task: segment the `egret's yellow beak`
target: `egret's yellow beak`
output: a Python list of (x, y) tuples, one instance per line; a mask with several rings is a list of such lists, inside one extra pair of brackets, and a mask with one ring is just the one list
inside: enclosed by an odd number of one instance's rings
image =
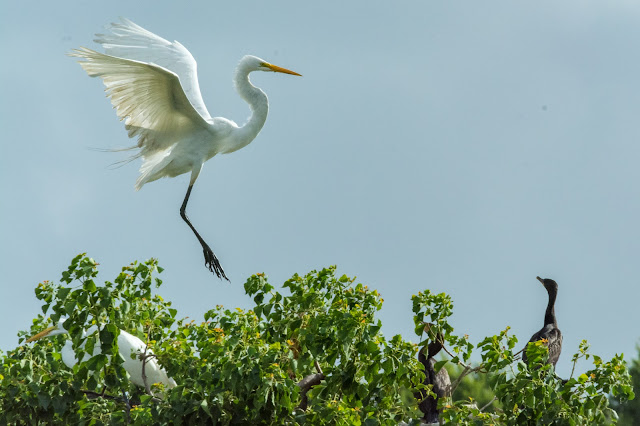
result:
[(25, 343), (29, 343), (33, 341), (38, 340), (44, 337), (45, 337), (54, 330), (57, 328), (55, 326), (51, 326), (33, 336), (28, 339)]
[(265, 62), (263, 65), (268, 68), (275, 72), (285, 73), (291, 75), (302, 76), (302, 75), (290, 70), (268, 63)]

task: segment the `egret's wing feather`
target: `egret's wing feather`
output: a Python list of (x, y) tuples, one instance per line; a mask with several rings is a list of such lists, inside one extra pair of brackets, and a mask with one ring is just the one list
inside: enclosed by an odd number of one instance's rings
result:
[[(145, 387), (157, 383), (161, 383), (170, 388), (175, 387), (176, 383), (173, 379), (169, 378), (166, 372), (158, 363), (151, 349), (147, 348), (143, 341), (136, 337), (121, 329), (118, 338), (118, 344), (119, 352), (124, 359), (123, 366), (130, 376), (133, 383), (139, 386)], [(147, 357), (144, 361), (145, 367), (146, 385), (142, 373), (143, 361), (141, 357), (146, 355)]]
[(197, 63), (191, 54), (183, 45), (176, 41), (172, 43), (165, 39), (145, 29), (125, 18), (121, 18), (121, 23), (113, 23), (108, 26), (110, 33), (104, 34), (96, 34), (96, 42), (102, 44), (107, 55), (143, 62), (156, 64), (171, 71), (177, 75), (187, 97), (197, 112), (206, 120), (211, 118), (202, 98), (197, 77)]
[(119, 118), (124, 120), (130, 137), (138, 136), (138, 147), (142, 148), (140, 155), (145, 156), (169, 148), (184, 134), (197, 128), (208, 128), (208, 124), (196, 110), (187, 98), (176, 74), (157, 65), (107, 55), (85, 48), (72, 50), (68, 55), (84, 59), (78, 62), (90, 76), (102, 78), (109, 96)]

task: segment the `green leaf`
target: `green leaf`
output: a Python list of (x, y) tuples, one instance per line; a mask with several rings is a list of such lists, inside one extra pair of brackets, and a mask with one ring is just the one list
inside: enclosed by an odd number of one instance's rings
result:
[(211, 417), (211, 413), (209, 409), (208, 404), (206, 400), (202, 400), (200, 404), (200, 408), (202, 408), (207, 414), (207, 415)]
[(448, 362), (448, 360), (444, 359), (446, 360), (437, 361), (434, 366), (434, 370), (437, 372), (439, 372), (441, 368), (445, 366)]
[(83, 285), (83, 289), (88, 292), (95, 292), (97, 288), (93, 280), (87, 280)]
[(57, 299), (61, 301), (64, 301), (67, 297), (69, 293), (71, 290), (71, 288), (65, 287), (60, 287), (57, 292), (56, 295)]
[(69, 300), (65, 303), (64, 308), (64, 309), (67, 315), (70, 316), (73, 312), (75, 309), (75, 304), (76, 306), (75, 300)]
[(89, 359), (87, 362), (87, 368), (94, 371), (102, 369), (108, 362), (108, 357), (104, 354), (97, 354)]
[(91, 376), (87, 382), (87, 386), (88, 390), (92, 391), (96, 389), (97, 387), (97, 382), (94, 376)]

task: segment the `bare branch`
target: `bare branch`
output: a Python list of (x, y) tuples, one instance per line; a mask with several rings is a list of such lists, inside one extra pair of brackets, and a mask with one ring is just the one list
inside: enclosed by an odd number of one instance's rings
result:
[(128, 402), (127, 400), (123, 398), (110, 395), (104, 393), (104, 391), (99, 393), (97, 392), (86, 390), (81, 390), (82, 393), (86, 395), (88, 399), (93, 399), (102, 398), (121, 402), (125, 403), (128, 407)]
[[(444, 344), (444, 342), (440, 342), (442, 343), (442, 348), (451, 358), (455, 358), (455, 354), (454, 356), (447, 348)], [(457, 364), (458, 364), (463, 367), (471, 369), (472, 368), (470, 365), (466, 364), (459, 360), (458, 360)]]
[(301, 391), (301, 401), (297, 408), (302, 410), (306, 410), (308, 405), (308, 400), (307, 393), (312, 387), (321, 383), (325, 376), (321, 371), (319, 364), (315, 360), (316, 369), (320, 371), (317, 373), (311, 374), (303, 378), (297, 385)]
[(308, 391), (311, 387), (320, 383), (324, 378), (324, 374), (320, 373), (315, 373), (307, 376), (302, 379), (297, 385), (297, 386), (301, 388), (302, 391)]
[(450, 395), (453, 395), (453, 393), (460, 383), (465, 376), (472, 373), (481, 372), (484, 367), (483, 363), (476, 367), (472, 367), (469, 365), (463, 364), (461, 365), (464, 365), (464, 369), (455, 381), (451, 384), (449, 388), (450, 390)]
[(573, 378), (574, 373), (577, 362), (582, 356), (580, 355), (577, 356), (576, 355), (572, 361), (573, 362), (572, 369), (570, 377), (570, 379)]
[(146, 392), (149, 395), (154, 396), (151, 392), (150, 386), (149, 385), (147, 381), (146, 370), (145, 372), (147, 357), (147, 353), (148, 347), (146, 344), (145, 347), (144, 353), (140, 355), (140, 359), (142, 360), (142, 378)]
[(130, 422), (130, 416), (131, 406), (129, 401), (124, 390), (122, 390), (122, 398), (125, 403), (127, 408), (126, 412), (127, 420), (127, 424), (131, 423)]
[(453, 395), (454, 392), (464, 377), (470, 373), (472, 369), (469, 365), (465, 365), (463, 370), (458, 377), (450, 386), (450, 395)]
[(481, 408), (478, 410), (481, 412), (483, 411), (490, 406), (493, 402), (497, 400), (497, 396), (494, 396), (493, 399), (486, 404)]
[[(452, 358), (453, 358), (457, 357), (451, 353), (447, 348), (445, 344), (445, 342), (442, 336), (438, 336), (432, 335), (430, 328), (427, 333), (428, 333), (430, 338), (435, 341), (436, 341), (441, 344), (442, 349)], [(458, 360), (457, 364), (463, 367), (468, 368), (473, 368), (471, 366), (459, 360)]]

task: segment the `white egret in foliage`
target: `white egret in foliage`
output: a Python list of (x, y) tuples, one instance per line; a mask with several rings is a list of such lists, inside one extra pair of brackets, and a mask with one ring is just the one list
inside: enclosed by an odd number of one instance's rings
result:
[(236, 70), (234, 81), (238, 93), (249, 105), (252, 113), (248, 121), (241, 126), (223, 117), (211, 117), (201, 97), (197, 76), (196, 62), (190, 52), (178, 41), (170, 42), (123, 18), (121, 23), (110, 24), (108, 34), (97, 34), (96, 42), (103, 45), (106, 55), (83, 47), (74, 50), (68, 55), (80, 58), (79, 63), (89, 76), (101, 78), (118, 116), (123, 119), (129, 136), (138, 138), (137, 145), (129, 149), (140, 149), (130, 160), (141, 157), (143, 161), (135, 188), (139, 189), (145, 184), (164, 177), (173, 177), (190, 172), (191, 178), (180, 212), (182, 218), (192, 230), (203, 248), (206, 266), (220, 278), (228, 279), (214, 252), (198, 233), (185, 213), (191, 190), (201, 171), (204, 163), (216, 155), (234, 152), (248, 145), (258, 134), (264, 125), (268, 111), (267, 95), (249, 81), (249, 74), (254, 71), (267, 71), (298, 75), (294, 72), (271, 64), (255, 56), (243, 56)]
[[(155, 383), (161, 383), (166, 387), (172, 388), (176, 386), (176, 382), (168, 376), (165, 370), (159, 366), (152, 354), (152, 352), (141, 339), (121, 329), (117, 339), (119, 353), (125, 361), (121, 364), (129, 375), (132, 383), (140, 387), (144, 387), (150, 386)], [(67, 318), (61, 318), (58, 323), (29, 338), (26, 343), (38, 340), (45, 337), (49, 337), (61, 334), (67, 334), (68, 330), (64, 328), (64, 323)], [(67, 339), (61, 352), (62, 360), (69, 368), (73, 368), (78, 361), (77, 356), (73, 349), (71, 340)], [(94, 348), (93, 354), (85, 354), (80, 362), (85, 361), (92, 357), (101, 353), (100, 345), (98, 343)], [(83, 338), (91, 334), (96, 331), (96, 327), (92, 327), (88, 330), (83, 332)], [(143, 360), (144, 362), (144, 371), (147, 382), (146, 386), (143, 377)], [(133, 359), (132, 354), (136, 356)], [(82, 345), (84, 349), (84, 342)]]

